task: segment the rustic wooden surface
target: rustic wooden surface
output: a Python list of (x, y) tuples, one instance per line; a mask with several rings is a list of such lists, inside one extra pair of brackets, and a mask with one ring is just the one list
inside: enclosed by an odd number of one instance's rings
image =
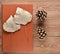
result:
[(2, 32), (1, 21), (1, 0), (0, 1), (0, 54), (2, 54)]
[[(41, 7), (46, 10), (48, 14), (47, 16), (46, 23), (45, 21), (46, 28), (45, 28), (47, 32), (47, 34), (46, 38), (45, 38), (41, 40), (39, 40), (36, 33), (34, 32), (34, 40), (33, 51), (29, 53), (2, 53), (5, 54), (60, 54), (60, 0), (2, 0), (2, 4), (6, 3), (7, 4), (11, 3), (14, 4), (12, 3), (17, 4), (21, 4), (25, 3), (26, 5), (26, 3), (33, 4), (33, 14), (34, 22), (36, 21), (36, 19), (35, 14), (36, 10), (40, 9)], [(34, 24), (34, 28), (35, 26), (34, 31), (36, 29), (36, 28), (35, 22)], [(0, 31), (0, 33), (1, 33), (1, 32)], [(1, 36), (1, 35), (0, 34), (0, 36)], [(1, 37), (0, 39), (1, 40)], [(0, 41), (0, 42), (1, 42), (2, 41)]]

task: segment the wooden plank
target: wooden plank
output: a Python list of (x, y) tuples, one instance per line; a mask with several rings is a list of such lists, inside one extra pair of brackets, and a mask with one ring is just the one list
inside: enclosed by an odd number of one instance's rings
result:
[(2, 30), (1, 25), (1, 0), (0, 3), (0, 53), (2, 54), (1, 50), (2, 52), (2, 33), (1, 30), (2, 32), (1, 28)]
[(27, 2), (52, 2), (56, 1), (54, 2), (59, 1), (60, 3), (60, 0), (16, 0), (10, 1), (12, 0), (5, 0), (7, 1), (3, 0), (1, 1), (6, 2), (18, 2), (22, 1)]

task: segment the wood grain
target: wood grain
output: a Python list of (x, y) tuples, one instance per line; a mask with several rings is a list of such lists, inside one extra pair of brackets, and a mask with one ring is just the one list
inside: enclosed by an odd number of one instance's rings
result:
[(2, 54), (2, 32), (1, 21), (1, 0), (0, 1), (0, 54)]
[[(12, 0), (14, 1), (8, 0), (2, 0), (2, 3), (5, 4), (10, 4), (8, 3), (13, 4), (21, 4), (25, 3), (26, 5), (26, 3), (33, 4), (33, 12), (34, 22), (33, 20), (34, 24), (34, 37), (33, 35), (34, 39), (33, 51), (29, 53), (2, 53), (5, 54), (60, 54), (60, 0)], [(36, 31), (36, 26), (37, 28), (36, 23), (36, 18), (35, 14), (37, 10), (41, 8), (41, 7), (47, 11), (48, 15), (46, 16), (48, 16), (45, 23), (46, 28), (45, 28), (47, 32), (47, 34), (46, 38), (45, 38), (41, 40), (38, 39), (37, 34), (35, 31)]]

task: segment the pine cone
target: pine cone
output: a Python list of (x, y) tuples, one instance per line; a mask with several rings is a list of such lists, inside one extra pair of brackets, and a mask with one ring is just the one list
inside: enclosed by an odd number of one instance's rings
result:
[(47, 34), (45, 30), (43, 28), (39, 27), (38, 30), (39, 38), (43, 39)]
[(42, 21), (44, 21), (47, 16), (47, 12), (46, 12), (43, 10), (39, 11), (39, 9), (36, 15), (38, 18), (39, 19)]

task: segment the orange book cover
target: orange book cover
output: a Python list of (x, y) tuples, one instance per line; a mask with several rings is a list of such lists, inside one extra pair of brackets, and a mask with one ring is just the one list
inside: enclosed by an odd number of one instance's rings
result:
[[(27, 52), (32, 51), (33, 47), (33, 22), (31, 21), (30, 23), (24, 26), (21, 26), (21, 29), (18, 31), (13, 33), (9, 33), (4, 31), (2, 27), (2, 39), (3, 49), (2, 47), (3, 52)], [(2, 7), (2, 26), (5, 21), (6, 23), (6, 21), (9, 17), (10, 15), (14, 15), (16, 11), (16, 8), (19, 7), (20, 7), (28, 11), (32, 14), (33, 12), (33, 6), (30, 4), (3, 4)]]

